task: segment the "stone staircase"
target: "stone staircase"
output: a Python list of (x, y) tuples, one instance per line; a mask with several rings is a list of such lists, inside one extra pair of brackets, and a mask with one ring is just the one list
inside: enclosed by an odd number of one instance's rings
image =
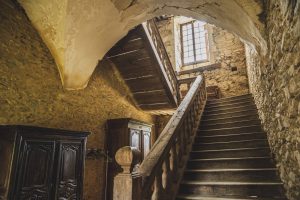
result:
[(215, 100), (209, 100), (206, 105), (205, 112), (202, 118), (200, 128), (194, 142), (193, 148), (183, 176), (177, 196), (177, 200), (260, 200), (286, 200), (281, 180), (277, 174), (277, 170), (272, 160), (270, 150), (266, 136), (261, 127), (256, 108), (252, 96), (249, 94), (245, 95)]

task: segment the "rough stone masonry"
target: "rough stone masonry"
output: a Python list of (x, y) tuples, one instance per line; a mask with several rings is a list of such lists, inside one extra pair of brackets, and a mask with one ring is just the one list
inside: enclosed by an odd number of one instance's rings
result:
[(247, 51), (247, 58), (250, 89), (254, 96), (264, 128), (268, 135), (270, 146), (275, 157), (280, 174), (287, 192), (289, 200), (300, 200), (300, 1), (281, 1), (269, 0), (267, 7), (267, 12), (266, 27), (268, 46), (269, 50), (267, 56), (262, 56), (248, 46)]
[[(240, 38), (223, 29), (210, 24), (205, 25), (208, 35), (208, 53), (210, 58), (208, 62), (185, 66), (180, 66), (180, 71), (189, 70), (189, 69), (198, 68), (216, 63), (220, 63), (221, 67), (218, 69), (204, 71), (207, 86), (211, 86), (215, 85), (219, 87), (222, 97), (226, 97), (240, 95), (249, 93), (249, 89), (248, 82), (246, 64), (245, 51), (244, 44), (240, 40)], [(176, 62), (176, 55), (175, 50), (179, 48), (181, 52), (181, 46), (180, 42), (176, 43), (175, 37), (179, 37), (180, 33), (175, 34), (176, 25), (174, 25), (174, 17), (171, 17), (157, 22), (160, 33), (170, 59), (175, 70)], [(182, 79), (192, 77), (196, 77), (200, 73), (192, 73), (178, 76), (179, 79)], [(180, 88), (183, 91), (188, 89), (184, 86)]]
[[(106, 145), (105, 140), (106, 136), (105, 126), (106, 120), (112, 118), (133, 117), (147, 122), (154, 123), (154, 120), (152, 116), (136, 108), (131, 100), (130, 93), (123, 80), (114, 67), (106, 63), (101, 63), (91, 79), (89, 87), (84, 90), (70, 91), (64, 90), (61, 84), (57, 67), (48, 49), (20, 7), (10, 1), (0, 2), (0, 97), (0, 124), (18, 124), (56, 128), (82, 131), (92, 131), (92, 133), (88, 138), (87, 148), (91, 148), (104, 149)], [(105, 172), (105, 159), (101, 158), (96, 160), (86, 160), (84, 187), (84, 198), (92, 200), (101, 200), (104, 198)]]

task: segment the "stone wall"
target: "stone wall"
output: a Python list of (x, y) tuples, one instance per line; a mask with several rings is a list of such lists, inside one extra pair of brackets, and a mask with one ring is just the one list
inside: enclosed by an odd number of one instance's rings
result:
[[(99, 148), (103, 149), (105, 146), (105, 123), (108, 118), (131, 117), (153, 123), (155, 121), (151, 115), (145, 113), (133, 106), (132, 99), (121, 78), (115, 68), (104, 62), (99, 65), (91, 78), (89, 85), (86, 89), (77, 91), (65, 91), (62, 86), (56, 65), (50, 53), (36, 31), (32, 26), (22, 10), (15, 4), (10, 1), (1, 1), (0, 6), (0, 103), (0, 124), (19, 124), (48, 127), (76, 130), (93, 131), (88, 139), (87, 148)], [(103, 200), (103, 190), (105, 182), (105, 163), (103, 158), (99, 160), (87, 160), (86, 165), (84, 187), (84, 198), (92, 200)]]
[(176, 70), (175, 67), (176, 67), (175, 60), (175, 50), (174, 52), (175, 46), (174, 33), (174, 22), (173, 17), (171, 17), (156, 23), (159, 30), (160, 34), (165, 46), (167, 52), (174, 70)]
[[(208, 70), (204, 72), (208, 86), (215, 85), (219, 86), (222, 97), (234, 96), (249, 93), (246, 65), (245, 50), (244, 45), (239, 38), (223, 29), (210, 24), (206, 25), (208, 35), (209, 53), (210, 58), (208, 62), (185, 66), (178, 67), (178, 59), (181, 59), (180, 55), (177, 51), (181, 49), (180, 43), (180, 39), (176, 38), (176, 37), (180, 36), (178, 25), (179, 27), (180, 17), (170, 17), (157, 23), (161, 35), (172, 63), (173, 67), (177, 65), (177, 71), (181, 71), (198, 68), (217, 63), (221, 63), (221, 69)], [(180, 79), (194, 77), (200, 73), (191, 73), (189, 74), (179, 76)], [(184, 91), (188, 89), (188, 85), (181, 85), (181, 91)]]
[(267, 37), (269, 52), (267, 56), (261, 56), (255, 51), (249, 47), (247, 49), (247, 60), (250, 89), (253, 94), (256, 103), (258, 107), (260, 117), (264, 128), (268, 135), (269, 143), (276, 160), (280, 175), (286, 189), (289, 200), (300, 200), (300, 52), (300, 1), (281, 1), (269, 0), (267, 7), (267, 17), (266, 21), (267, 29)]

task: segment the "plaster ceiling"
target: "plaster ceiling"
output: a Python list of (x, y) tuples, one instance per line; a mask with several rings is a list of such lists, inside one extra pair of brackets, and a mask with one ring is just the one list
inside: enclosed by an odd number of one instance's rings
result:
[(245, 42), (250, 44), (262, 53), (266, 51), (266, 43), (263, 37), (263, 24), (260, 23), (257, 16), (261, 11), (262, 7), (258, 0), (243, 0), (239, 1), (231, 0), (222, 0), (224, 1), (213, 0), (111, 0), (19, 0), (19, 2), (25, 10), (28, 16), (50, 50), (55, 60), (59, 70), (63, 86), (67, 89), (81, 89), (87, 86), (89, 79), (98, 63), (112, 46), (125, 35), (133, 27), (153, 17), (168, 14), (191, 17), (210, 23), (223, 28), (237, 35)]

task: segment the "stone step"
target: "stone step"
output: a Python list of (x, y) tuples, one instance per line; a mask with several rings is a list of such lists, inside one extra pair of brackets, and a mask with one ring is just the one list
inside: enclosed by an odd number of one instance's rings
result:
[(238, 107), (243, 106), (247, 106), (251, 105), (256, 106), (254, 102), (255, 101), (248, 99), (250, 100), (245, 100), (237, 102), (229, 103), (231, 102), (227, 103), (211, 104), (206, 104), (205, 109), (205, 110), (208, 109), (225, 109)]
[(267, 140), (265, 139), (253, 139), (251, 140), (240, 140), (236, 141), (220, 142), (201, 143), (194, 143), (193, 148), (194, 151), (203, 150), (213, 150), (220, 149), (233, 148), (231, 149), (240, 148), (250, 148), (267, 146), (269, 145)]
[(223, 118), (236, 117), (242, 115), (257, 115), (257, 110), (255, 109), (247, 109), (249, 110), (244, 110), (233, 112), (229, 112), (217, 114), (204, 114), (202, 117), (203, 120), (221, 119)]
[(205, 109), (216, 109), (229, 108), (233, 108), (238, 106), (255, 105), (254, 101), (252, 100), (254, 99), (246, 99), (239, 101), (234, 101), (224, 102), (208, 103), (207, 101)]
[(185, 170), (185, 173), (183, 179), (185, 181), (195, 181), (199, 180), (204, 181), (217, 181), (221, 180), (227, 182), (237, 181), (254, 182), (258, 181), (259, 182), (263, 182), (280, 181), (279, 177), (278, 177), (276, 168), (252, 168), (230, 169), (211, 169), (207, 168), (209, 169), (191, 169)]
[(231, 122), (218, 122), (217, 120), (215, 124), (210, 124), (204, 123), (200, 125), (199, 129), (216, 129), (225, 128), (238, 127), (250, 125), (259, 125), (261, 124), (259, 119), (250, 120), (246, 119), (248, 120), (242, 120)]
[(204, 110), (204, 114), (215, 114), (219, 113), (234, 112), (242, 110), (257, 109), (255, 105), (256, 104), (252, 104), (248, 105), (244, 105), (232, 107), (218, 108), (207, 108)]
[(262, 200), (285, 200), (283, 187), (274, 164), (271, 158), (271, 154), (266, 134), (263, 132), (255, 104), (251, 95), (245, 95), (230, 98), (208, 101), (191, 151), (189, 157), (177, 197), (178, 200), (188, 199), (219, 200), (249, 200), (253, 199)]
[(190, 159), (198, 159), (217, 158), (230, 158), (249, 157), (255, 157), (270, 156), (269, 146), (266, 146), (265, 147), (249, 148), (228, 149), (209, 150), (191, 151), (190, 155)]
[(195, 144), (200, 143), (220, 142), (226, 142), (244, 140), (262, 139), (266, 139), (267, 137), (265, 133), (261, 132), (244, 132), (246, 133), (230, 134), (224, 134), (220, 133), (220, 135), (197, 135), (195, 138)]
[(177, 196), (176, 200), (288, 200), (284, 197), (275, 197), (265, 198), (254, 196), (243, 196), (245, 197), (231, 196), (226, 198), (222, 197), (211, 197), (195, 195), (186, 194), (182, 194), (182, 195)]
[(263, 131), (260, 124), (256, 125), (255, 124), (253, 125), (249, 125), (237, 127), (221, 128), (216, 128), (209, 126), (211, 127), (204, 127), (200, 126), (200, 129), (196, 132), (198, 132), (198, 136), (207, 136), (218, 135), (223, 134), (221, 135), (231, 134), (235, 134), (247, 132), (261, 132)]
[(207, 169), (205, 168), (214, 169), (221, 169), (228, 168), (232, 169), (245, 168), (255, 168), (253, 167), (262, 168), (269, 168), (274, 167), (274, 165), (271, 159), (271, 157), (266, 156), (264, 157), (249, 157), (229, 158), (218, 158), (198, 159), (190, 159), (187, 164), (187, 169)]
[(283, 188), (281, 182), (215, 182), (193, 181), (183, 181), (180, 187), (179, 194), (194, 194), (204, 196), (222, 196), (223, 198), (227, 198), (231, 196), (258, 196), (258, 199), (265, 198), (280, 198), (284, 197), (284, 193)]
[(241, 115), (232, 117), (229, 117), (214, 119), (205, 120), (207, 119), (201, 119), (201, 125), (211, 125), (221, 123), (230, 123), (246, 120), (255, 120), (259, 119), (257, 113), (250, 115), (249, 114), (245, 115)]
[(235, 96), (222, 98), (218, 99), (212, 99), (207, 101), (208, 104), (213, 104), (225, 102), (228, 102), (241, 101), (245, 99), (249, 99), (253, 100), (253, 98), (251, 94), (247, 94), (245, 95)]

